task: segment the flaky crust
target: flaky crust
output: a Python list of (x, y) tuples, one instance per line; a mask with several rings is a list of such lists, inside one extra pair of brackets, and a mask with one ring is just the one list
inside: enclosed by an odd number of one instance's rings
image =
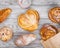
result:
[(12, 29), (6, 26), (5, 26), (1, 28), (0, 31), (0, 40), (4, 41), (5, 42), (6, 42), (12, 38), (13, 32), (12, 34)]
[(21, 35), (15, 40), (14, 44), (15, 42), (15, 45), (20, 46), (24, 46), (28, 45), (34, 41), (36, 40), (36, 35), (34, 34), (23, 34), (25, 35)]
[(25, 14), (21, 14), (18, 18), (18, 25), (25, 30), (27, 30), (31, 32), (37, 29), (38, 27), (38, 23), (40, 18), (38, 12), (34, 10), (30, 9), (28, 10), (27, 11)]
[(0, 23), (4, 21), (9, 15), (12, 11), (10, 8), (6, 8), (1, 10), (0, 11)]
[(48, 16), (51, 21), (56, 23), (60, 23), (60, 7), (56, 7), (51, 9), (50, 8)]
[(56, 34), (58, 33), (58, 32), (57, 28), (49, 24), (44, 24), (42, 28), (40, 30), (40, 34), (42, 39), (45, 40), (49, 39), (50, 38)]

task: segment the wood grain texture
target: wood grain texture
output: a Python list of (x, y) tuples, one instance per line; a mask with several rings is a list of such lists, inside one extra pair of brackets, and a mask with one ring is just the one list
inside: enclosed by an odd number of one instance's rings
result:
[(40, 38), (39, 31), (40, 29), (44, 23), (50, 23), (56, 26), (60, 26), (52, 22), (48, 19), (48, 13), (49, 9), (57, 6), (60, 6), (60, 1), (58, 0), (32, 0), (32, 5), (29, 7), (32, 9), (34, 9), (38, 11), (41, 19), (40, 20), (39, 24), (38, 29), (33, 32), (33, 33), (37, 35), (37, 40), (35, 41), (31, 44), (27, 46), (22, 47), (18, 47), (14, 45), (14, 40), (21, 34), (28, 34), (29, 32), (24, 30), (18, 26), (17, 21), (18, 16), (23, 13), (26, 12), (27, 9), (22, 9), (18, 4), (18, 0), (0, 0), (0, 9), (9, 7), (10, 8), (12, 9), (12, 13), (10, 15), (7, 20), (0, 24), (0, 28), (4, 26), (8, 26), (12, 28), (14, 33), (14, 35), (12, 39), (8, 42), (7, 43), (0, 41), (0, 48), (43, 48), (43, 47), (40, 42), (41, 36)]

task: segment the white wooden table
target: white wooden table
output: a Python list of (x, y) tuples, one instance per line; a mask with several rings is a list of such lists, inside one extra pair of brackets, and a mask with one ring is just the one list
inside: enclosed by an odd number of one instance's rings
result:
[[(29, 33), (29, 32), (22, 29), (18, 26), (17, 22), (17, 18), (20, 14), (25, 12), (27, 9), (23, 9), (19, 6), (17, 1), (19, 0), (0, 0), (0, 9), (8, 7), (12, 9), (12, 13), (11, 14), (7, 20), (0, 24), (0, 28), (4, 26), (9, 26), (13, 29), (14, 33), (13, 39), (12, 39), (6, 43), (1, 41), (0, 42), (0, 48), (43, 48), (43, 47), (40, 42), (41, 36), (40, 38), (39, 31), (41, 27), (44, 23), (50, 23), (56, 26), (60, 26), (52, 22), (48, 19), (48, 13), (49, 9), (60, 5), (60, 0), (32, 0), (32, 4), (30, 8), (37, 10), (39, 12), (41, 20), (40, 18), (40, 20), (38, 29), (33, 32), (33, 33), (37, 35), (37, 40), (29, 45), (27, 46), (22, 47), (18, 47), (14, 45), (14, 40), (21, 34)], [(4, 3), (7, 2), (9, 3)]]

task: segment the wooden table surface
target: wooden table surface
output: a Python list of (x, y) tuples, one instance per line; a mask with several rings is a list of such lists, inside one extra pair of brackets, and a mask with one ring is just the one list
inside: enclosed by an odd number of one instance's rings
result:
[(41, 36), (40, 38), (39, 31), (40, 29), (44, 23), (48, 23), (52, 24), (56, 26), (60, 26), (59, 25), (54, 23), (50, 21), (48, 17), (48, 13), (49, 9), (54, 8), (52, 7), (60, 6), (60, 0), (32, 0), (32, 5), (29, 7), (38, 11), (40, 15), (40, 20), (39, 24), (38, 29), (33, 32), (33, 33), (37, 35), (37, 40), (30, 44), (30, 45), (22, 47), (18, 47), (14, 45), (14, 40), (21, 34), (28, 34), (29, 32), (22, 29), (18, 26), (17, 22), (17, 18), (20, 14), (25, 12), (27, 9), (22, 9), (18, 4), (18, 0), (0, 0), (0, 9), (9, 7), (10, 8), (12, 9), (12, 12), (10, 16), (9, 16), (7, 20), (0, 24), (0, 28), (4, 26), (8, 26), (12, 28), (14, 33), (14, 34), (13, 38), (9, 41), (5, 43), (5, 42), (0, 41), (0, 48), (43, 48), (43, 47), (40, 42)]

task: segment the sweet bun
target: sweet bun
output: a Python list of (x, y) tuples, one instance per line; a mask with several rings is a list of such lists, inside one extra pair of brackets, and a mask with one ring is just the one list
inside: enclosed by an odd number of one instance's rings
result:
[(1, 28), (0, 31), (0, 40), (4, 41), (5, 42), (6, 42), (11, 39), (13, 34), (11, 29), (9, 27), (5, 26)]
[(56, 34), (58, 33), (58, 32), (57, 28), (52, 25), (48, 24), (44, 24), (42, 28), (40, 30), (40, 34), (42, 39), (45, 40), (49, 39), (50, 38)]
[(49, 14), (49, 18), (52, 22), (59, 23), (60, 23), (60, 7), (55, 7), (51, 9), (50, 8)]
[(20, 46), (24, 46), (28, 45), (34, 41), (36, 40), (36, 35), (34, 34), (23, 34), (25, 35), (20, 35), (15, 41), (15, 45)]
[(27, 11), (27, 12), (23, 14), (21, 14), (18, 18), (18, 25), (25, 30), (27, 30), (31, 32), (37, 29), (38, 28), (39, 18), (40, 18), (38, 12), (35, 10), (30, 9), (28, 10)]
[(1, 10), (0, 11), (0, 23), (4, 21), (5, 19), (6, 21), (6, 19), (12, 11), (10, 8), (6, 8)]

